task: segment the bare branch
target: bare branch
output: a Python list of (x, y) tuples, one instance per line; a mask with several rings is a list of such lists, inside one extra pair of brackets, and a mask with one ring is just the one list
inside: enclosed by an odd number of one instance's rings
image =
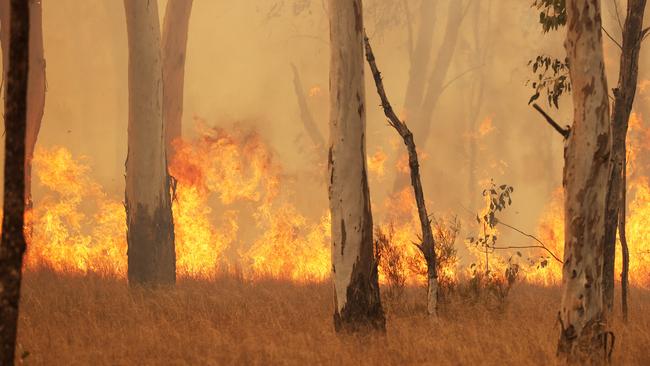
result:
[(612, 0), (615, 9), (617, 21), (621, 32), (623, 32), (623, 27), (619, 11), (618, 6), (618, 4), (616, 0)]
[(529, 248), (538, 248), (543, 249), (549, 253), (552, 257), (560, 263), (564, 262), (557, 257), (547, 246), (536, 237), (506, 223), (496, 218), (496, 222), (508, 228), (517, 232), (522, 235), (530, 238), (536, 241), (540, 245), (532, 246), (522, 246), (498, 247), (494, 247), (494, 249), (513, 249), (520, 248), (524, 249)]
[(570, 134), (570, 130), (568, 126), (566, 128), (562, 128), (558, 123), (554, 121), (554, 119), (543, 110), (539, 105), (535, 103), (533, 106), (545, 119), (552, 127), (566, 139), (568, 139), (568, 138)]
[(608, 31), (601, 25), (601, 28), (603, 31), (612, 42), (616, 45), (622, 50), (622, 47), (620, 43), (612, 37)]
[(650, 34), (650, 26), (642, 31), (640, 39), (641, 39), (641, 42), (645, 40)]
[(482, 64), (472, 67), (462, 72), (450, 80), (445, 84), (441, 87), (440, 92), (441, 93), (454, 82), (456, 81), (465, 75), (471, 72), (484, 66), (483, 62)]

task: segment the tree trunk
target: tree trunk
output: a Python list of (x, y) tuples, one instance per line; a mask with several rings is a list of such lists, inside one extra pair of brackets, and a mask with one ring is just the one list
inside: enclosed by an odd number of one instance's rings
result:
[(422, 0), (419, 10), (420, 17), (418, 25), (417, 38), (410, 60), (409, 76), (406, 89), (404, 106), (405, 120), (417, 120), (416, 116), (422, 102), (426, 79), (424, 76), (427, 74), (431, 56), (435, 23), (433, 19), (437, 2), (428, 0)]
[[(430, 75), (428, 79), (428, 83), (425, 91), (423, 91), (424, 85), (421, 86), (420, 93), (424, 92), (425, 94), (419, 97), (420, 105), (411, 107), (407, 106), (407, 117), (412, 127), (413, 134), (418, 137), (418, 145), (423, 149), (425, 148), (430, 130), (430, 125), (433, 112), (443, 91), (443, 84), (448, 73), (458, 40), (460, 25), (463, 16), (462, 11), (462, 1), (450, 1), (447, 19), (447, 24), (442, 44), (440, 48)], [(406, 175), (398, 173), (393, 186), (393, 192), (398, 192), (408, 185), (408, 179)], [(424, 79), (426, 74), (426, 67), (425, 72), (417, 77)], [(413, 87), (413, 95), (417, 89)], [(428, 8), (428, 6), (423, 5), (423, 8)], [(407, 94), (407, 102), (409, 97)]]
[(445, 80), (454, 55), (460, 31), (460, 26), (463, 16), (462, 1), (451, 1), (449, 5), (449, 9), (446, 28), (443, 41), (438, 53), (433, 69), (428, 81), (428, 86), (418, 113), (418, 118), (415, 122), (413, 131), (414, 135), (419, 136), (419, 143), (421, 147), (425, 147), (429, 134), (433, 112), (442, 93)]
[[(31, 165), (44, 111), (46, 87), (44, 51), (43, 44), (42, 15), (42, 1), (29, 1), (30, 11), (29, 68), (28, 83), (26, 146), (25, 169), (25, 196), (27, 207), (31, 207)], [(3, 52), (3, 63), (5, 70), (5, 80), (8, 61), (9, 28), (4, 25), (9, 25), (9, 0), (2, 0), (0, 4), (0, 40)]]
[(166, 126), (166, 147), (170, 161), (174, 152), (172, 141), (182, 136), (183, 97), (184, 87), (184, 74), (189, 22), (193, 0), (168, 0), (164, 18), (162, 38), (163, 86), (163, 114)]
[(308, 107), (304, 91), (298, 71), (295, 65), (291, 63), (291, 66), (294, 78), (293, 82), (294, 84), (294, 89), (298, 102), (301, 118), (303, 125), (313, 144), (316, 151), (319, 155), (319, 157), (325, 157), (325, 140), (323, 136), (320, 132)]
[[(626, 189), (621, 189), (621, 203), (619, 217), (618, 227), (622, 250), (622, 261), (621, 284), (621, 301), (623, 318), (626, 323), (628, 319), (628, 304), (627, 299), (628, 295), (629, 271), (629, 250), (626, 233)], [(623, 167), (623, 187), (626, 187), (626, 163), (627, 159), (625, 157)]]
[(175, 259), (173, 222), (171, 208), (170, 183), (166, 165), (166, 155), (165, 132), (162, 106), (163, 94), (160, 30), (157, 6), (156, 1), (125, 0), (129, 54), (129, 100), (128, 151), (126, 165), (126, 180), (125, 203), (127, 219), (128, 265), (128, 279), (131, 284), (147, 284), (152, 285), (173, 284), (175, 280)]
[(376, 87), (382, 103), (382, 107), (390, 125), (395, 129), (402, 138), (407, 150), (409, 158), (410, 177), (418, 210), (418, 214), (421, 227), (422, 238), (422, 242), (417, 245), (424, 257), (427, 265), (427, 283), (428, 287), (427, 298), (427, 310), (429, 315), (437, 316), (438, 280), (435, 245), (431, 227), (431, 222), (428, 215), (419, 170), (418, 156), (412, 133), (409, 129), (407, 125), (398, 118), (388, 100), (380, 73), (376, 64), (374, 55), (371, 48), (368, 38), (364, 36), (366, 53), (366, 57), (372, 72)]
[(565, 192), (565, 244), (563, 274), (563, 293), (559, 316), (562, 328), (557, 351), (560, 358), (571, 364), (598, 364), (606, 362), (607, 344), (606, 320), (603, 313), (602, 280), (604, 253), (607, 184), (609, 179), (611, 139), (609, 131), (609, 106), (603, 56), (601, 27), (600, 0), (567, 0), (567, 33), (565, 45), (570, 65), (574, 111), (574, 123), (565, 146), (564, 188)]
[(377, 267), (373, 251), (373, 225), (367, 179), (365, 135), (366, 123), (364, 77), (362, 0), (329, 0), (329, 13), (331, 50), (330, 67), (330, 142), (328, 158), (328, 188), (332, 225), (332, 275), (335, 293), (334, 325), (337, 331), (355, 331), (367, 328), (385, 330), (385, 320), (380, 300)]
[(646, 0), (629, 0), (623, 32), (622, 50), (620, 60), (618, 85), (614, 90), (614, 100), (611, 119), (612, 127), (612, 168), (608, 190), (604, 271), (603, 276), (603, 289), (604, 303), (609, 311), (613, 310), (614, 300), (614, 278), (616, 231), (619, 224), (619, 212), (625, 203), (621, 201), (622, 193), (626, 188), (623, 173), (626, 154), (626, 139), (629, 119), (637, 88), (639, 55), (641, 47), (641, 35), (646, 4)]
[(11, 26), (7, 80), (5, 104), (5, 151), (3, 215), (0, 254), (0, 365), (14, 365), (23, 256), (26, 246), (24, 232), (25, 190), (25, 148), (29, 58), (29, 7), (27, 2), (22, 0), (11, 0), (10, 22)]

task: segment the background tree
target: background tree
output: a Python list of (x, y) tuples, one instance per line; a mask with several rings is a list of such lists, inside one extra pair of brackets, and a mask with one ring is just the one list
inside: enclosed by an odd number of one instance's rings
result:
[(644, 35), (643, 26), (643, 19), (647, 0), (627, 0), (627, 13), (622, 32), (622, 44), (619, 45), (621, 52), (619, 67), (618, 86), (613, 89), (614, 99), (611, 118), (612, 132), (612, 168), (607, 199), (607, 209), (604, 276), (604, 296), (605, 304), (609, 310), (613, 309), (614, 299), (615, 259), (616, 233), (618, 229), (622, 247), (623, 261), (622, 286), (623, 293), (622, 300), (624, 317), (627, 318), (627, 281), (629, 254), (625, 232), (626, 180), (626, 140), (628, 129), (628, 124), (637, 88), (640, 50)]
[(127, 216), (128, 266), (128, 279), (131, 284), (175, 284), (175, 261), (174, 230), (171, 208), (170, 181), (166, 165), (165, 129), (163, 111), (162, 61), (160, 43), (160, 29), (157, 2), (153, 1), (125, 0), (129, 55), (129, 101), (128, 152), (126, 164), (126, 181), (125, 204)]
[(565, 243), (563, 273), (563, 294), (559, 315), (562, 328), (558, 345), (558, 356), (570, 363), (600, 363), (605, 360), (606, 340), (604, 329), (606, 325), (603, 312), (602, 281), (605, 236), (606, 200), (610, 166), (609, 161), (611, 142), (609, 119), (609, 108), (602, 42), (600, 6), (600, 0), (567, 0), (567, 32), (565, 45), (569, 63), (574, 107), (574, 122), (565, 146), (565, 164), (563, 178), (565, 193), (564, 213), (565, 217)]
[(373, 226), (367, 177), (365, 135), (366, 121), (364, 77), (363, 22), (361, 0), (329, 0), (329, 11), (331, 50), (330, 69), (330, 136), (328, 162), (328, 188), (332, 225), (332, 277), (334, 282), (335, 296), (334, 324), (337, 330), (358, 330), (366, 327), (384, 329), (385, 320), (380, 300), (377, 267), (373, 251)]
[[(42, 1), (29, 0), (30, 14), (29, 49), (29, 63), (27, 113), (26, 149), (25, 166), (25, 195), (27, 207), (31, 207), (32, 202), (31, 193), (31, 165), (44, 111), (46, 87), (45, 64), (43, 42), (42, 15)], [(10, 0), (0, 0), (0, 41), (3, 51), (4, 79), (7, 79), (9, 52), (9, 16)]]
[(168, 0), (164, 18), (162, 36), (163, 108), (163, 113), (166, 129), (166, 144), (169, 161), (171, 160), (174, 150), (171, 144), (174, 139), (181, 137), (182, 133), (183, 97), (186, 53), (189, 24), (193, 0)]
[(0, 364), (11, 366), (14, 362), (23, 257), (26, 247), (25, 237), (23, 233), (25, 204), (25, 155), (29, 54), (29, 7), (27, 1), (11, 0), (9, 56), (5, 105), (5, 156), (2, 234), (0, 250)]

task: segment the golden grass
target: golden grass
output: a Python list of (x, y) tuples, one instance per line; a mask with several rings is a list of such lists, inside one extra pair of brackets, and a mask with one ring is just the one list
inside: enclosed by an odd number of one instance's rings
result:
[[(233, 278), (220, 278), (212, 281), (180, 280), (176, 288), (163, 290), (129, 290), (125, 282), (96, 276), (65, 276), (46, 271), (25, 274), (20, 314), (18, 354), (30, 352), (23, 362), (28, 365), (242, 365), (297, 364), (400, 365), (409, 364), (462, 365), (553, 365), (558, 328), (555, 322), (560, 293), (559, 288), (542, 288), (519, 284), (512, 291), (504, 308), (493, 311), (482, 305), (471, 305), (459, 300), (446, 304), (439, 321), (429, 321), (424, 315), (424, 289), (408, 289), (400, 303), (388, 306), (386, 336), (338, 336), (333, 332), (331, 284), (299, 285), (281, 281), (265, 280), (252, 283)], [(617, 343), (614, 358), (618, 365), (650, 365), (650, 291), (633, 289), (631, 300), (631, 322), (626, 326), (614, 320)]]

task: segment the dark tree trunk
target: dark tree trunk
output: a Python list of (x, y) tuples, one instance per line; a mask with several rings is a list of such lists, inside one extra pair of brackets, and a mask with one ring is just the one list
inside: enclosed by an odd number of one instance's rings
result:
[(169, 162), (171, 161), (174, 151), (172, 144), (174, 140), (182, 136), (182, 125), (185, 66), (188, 32), (193, 0), (169, 0), (167, 4), (163, 26), (162, 40), (163, 84), (163, 112), (166, 128), (166, 144)]
[(163, 285), (175, 283), (175, 261), (174, 230), (171, 208), (170, 181), (166, 166), (166, 149), (162, 103), (162, 67), (160, 41), (160, 34), (157, 1), (125, 0), (129, 54), (129, 95), (128, 152), (126, 166), (125, 208), (127, 216), (128, 278), (130, 284)]
[(24, 232), (25, 190), (25, 148), (29, 54), (29, 6), (25, 0), (11, 0), (9, 67), (5, 104), (5, 148), (4, 193), (2, 232), (0, 254), (0, 365), (10, 365), (14, 364), (23, 256), (26, 246)]
[(642, 37), (643, 19), (647, 0), (629, 0), (623, 32), (622, 52), (621, 53), (618, 85), (614, 90), (614, 100), (611, 117), (612, 131), (612, 167), (607, 196), (607, 210), (605, 246), (605, 257), (603, 273), (603, 298), (606, 308), (611, 312), (614, 304), (614, 278), (616, 231), (619, 224), (619, 212), (625, 203), (621, 200), (622, 196), (621, 192), (626, 189), (623, 174), (626, 152), (626, 139), (629, 119), (635, 97), (638, 77), (638, 66)]
[[(623, 318), (626, 323), (628, 319), (628, 304), (627, 300), (628, 296), (629, 268), (629, 250), (626, 233), (626, 204), (627, 198), (626, 189), (621, 189), (621, 203), (619, 217), (618, 227), (622, 250), (622, 261), (621, 284), (621, 301)], [(626, 163), (627, 159), (624, 157), (623, 170), (622, 174), (623, 176), (623, 187), (626, 187)]]
[[(30, 10), (29, 61), (29, 73), (27, 105), (26, 155), (25, 160), (25, 196), (27, 208), (31, 208), (31, 165), (44, 111), (46, 87), (45, 64), (43, 42), (42, 15), (42, 1), (29, 1)], [(2, 0), (0, 4), (0, 40), (3, 52), (3, 63), (6, 75), (8, 61), (9, 29), (4, 25), (9, 23), (9, 0)]]
[(409, 158), (410, 176), (416, 202), (422, 235), (422, 242), (417, 244), (425, 259), (427, 266), (428, 289), (427, 302), (427, 310), (429, 315), (437, 316), (438, 277), (436, 263), (435, 243), (432, 232), (430, 220), (427, 211), (419, 170), (419, 165), (417, 152), (412, 133), (404, 122), (401, 121), (394, 112), (388, 100), (378, 68), (367, 35), (364, 39), (365, 43), (366, 55), (367, 60), (372, 72), (376, 87), (382, 103), (382, 107), (390, 125), (395, 129), (402, 138), (407, 149)]

